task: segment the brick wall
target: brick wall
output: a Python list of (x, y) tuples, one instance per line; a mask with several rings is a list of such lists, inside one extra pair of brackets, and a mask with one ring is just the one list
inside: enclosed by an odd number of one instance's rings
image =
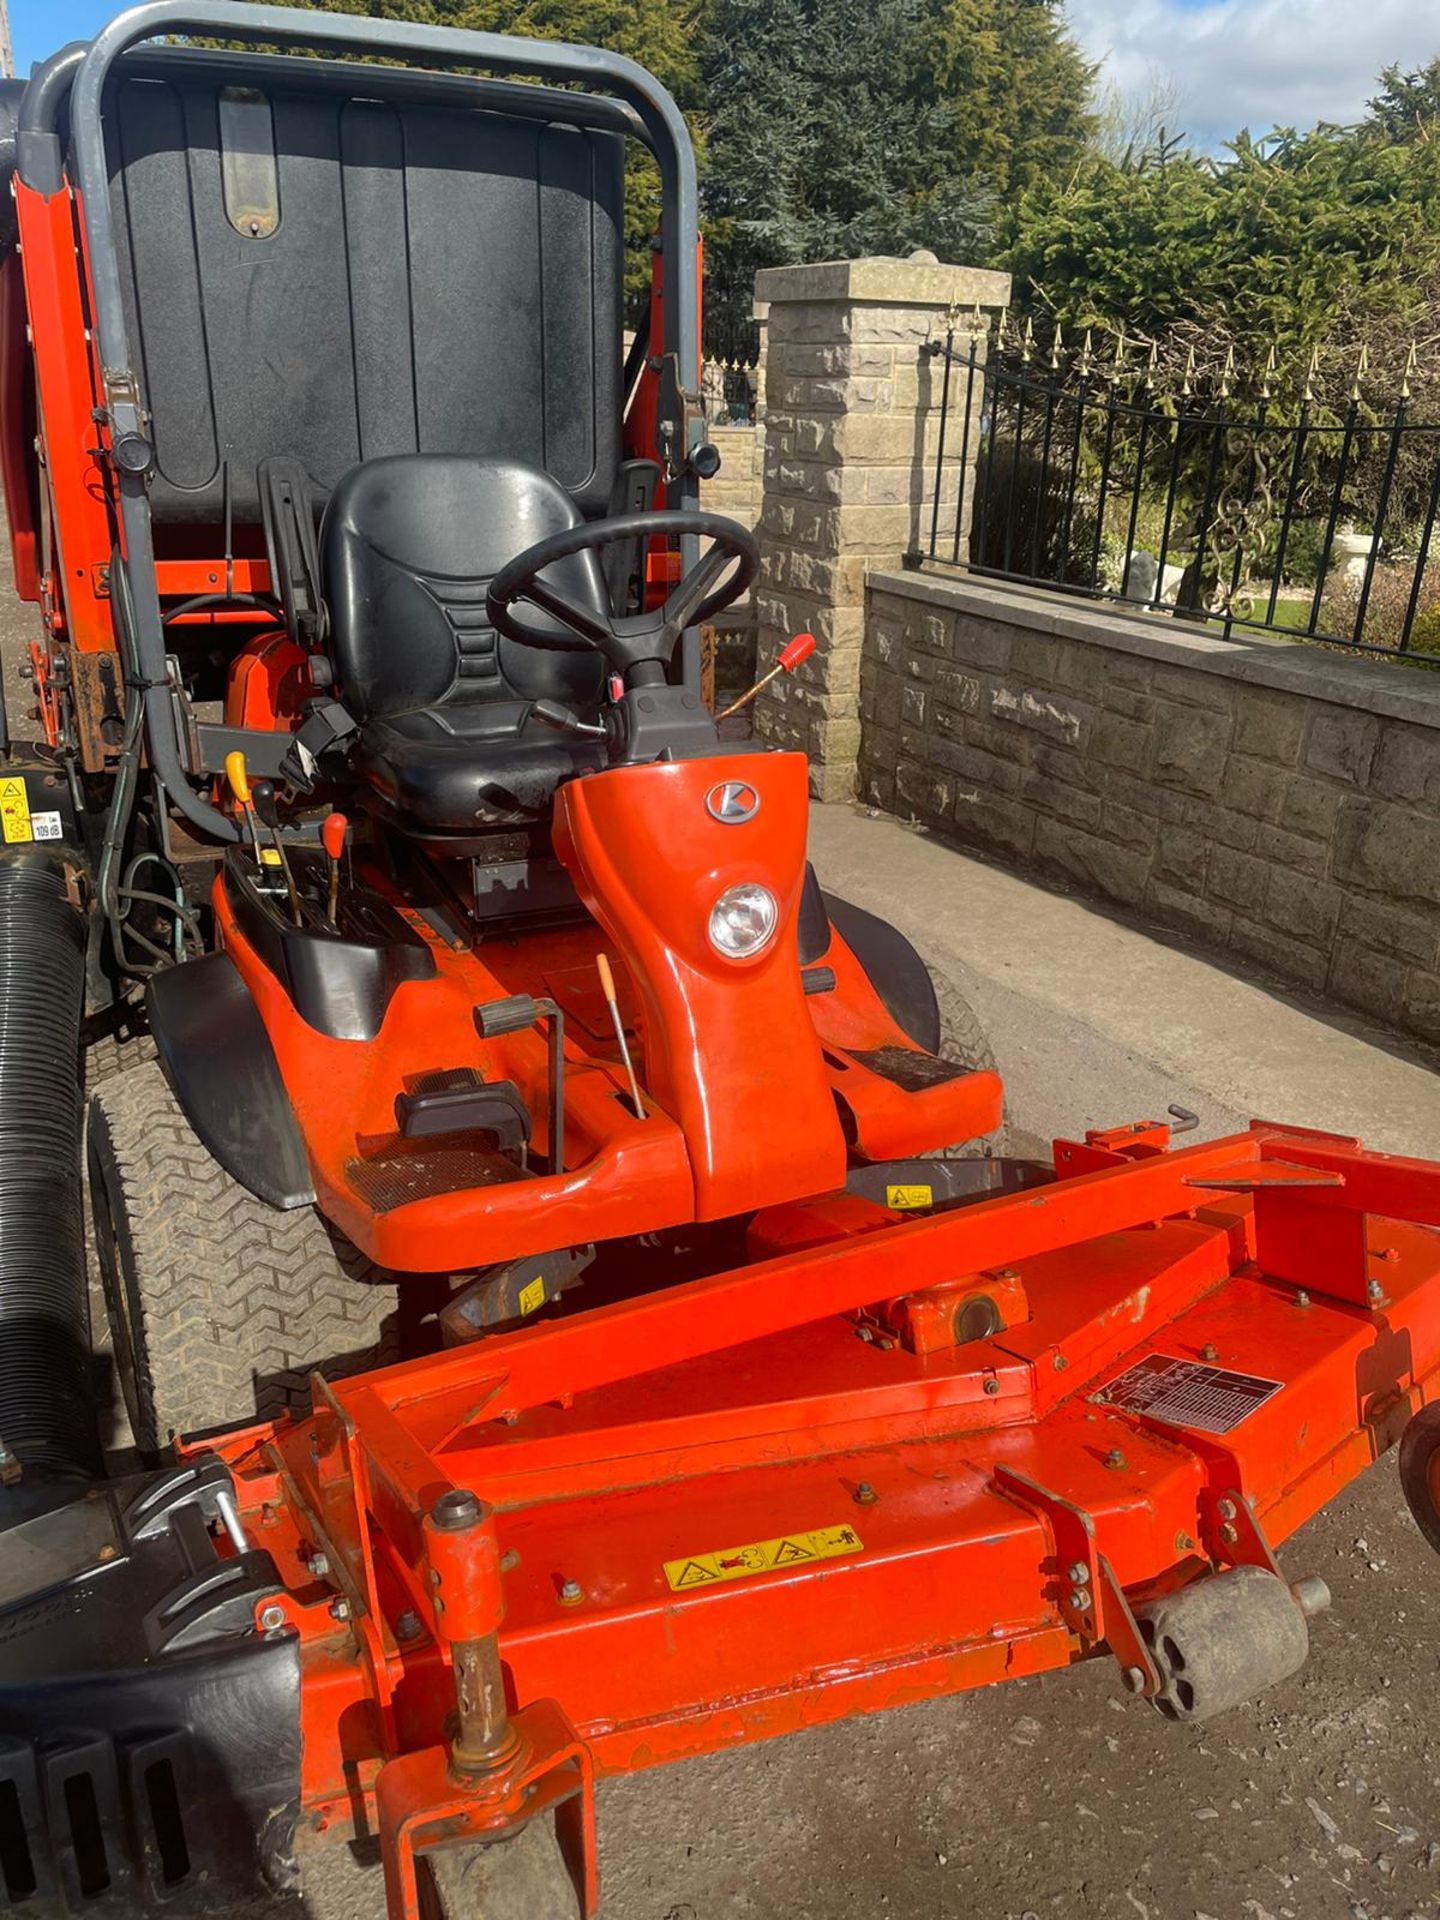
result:
[(1429, 1040), (1440, 1041), (1440, 675), (1261, 639), (1230, 644), (1193, 627), (1132, 617), (977, 583), (899, 573), (870, 575), (861, 677), (860, 797), (1025, 867), (1059, 878)]

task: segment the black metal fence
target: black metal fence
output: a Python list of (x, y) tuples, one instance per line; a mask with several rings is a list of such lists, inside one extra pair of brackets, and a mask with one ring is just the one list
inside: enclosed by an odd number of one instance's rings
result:
[(1386, 400), (1368, 392), (1364, 357), (1345, 394), (1333, 401), (1316, 389), (1316, 359), (1292, 399), (1280, 394), (1274, 361), (1247, 387), (1231, 363), (1202, 380), (1190, 363), (1167, 381), (1146, 345), (1119, 339), (1098, 356), (1088, 335), (1078, 354), (1067, 354), (1059, 337), (1043, 352), (1028, 332), (1019, 342), (954, 325), (929, 350), (940, 441), (929, 480), (927, 539), (910, 560), (966, 565), (969, 571), (1205, 621), (1227, 640), (1257, 630), (1388, 655), (1440, 655), (1440, 423), (1413, 418), (1412, 362)]
[(759, 364), (759, 324), (752, 320), (727, 320), (723, 316), (716, 322), (706, 321), (702, 343), (702, 391), (707, 419), (712, 426), (753, 423), (757, 415)]

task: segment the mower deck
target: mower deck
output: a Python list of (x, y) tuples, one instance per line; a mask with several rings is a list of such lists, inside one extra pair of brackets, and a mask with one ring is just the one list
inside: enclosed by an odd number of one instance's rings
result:
[[(305, 1744), (303, 1802), (321, 1825), (378, 1791), (378, 1823), (403, 1896), (410, 1853), (464, 1830), (492, 1833), (527, 1816), (514, 1766), (584, 1799), (589, 1770), (620, 1772), (1076, 1660), (1107, 1641), (1136, 1692), (1162, 1689), (1134, 1607), (1220, 1568), (1274, 1566), (1272, 1549), (1394, 1440), (1440, 1364), (1440, 1237), (1416, 1221), (1440, 1218), (1440, 1167), (1368, 1154), (1337, 1138), (1260, 1125), (1247, 1134), (1170, 1153), (1161, 1127), (1124, 1129), (1057, 1146), (1057, 1166), (1088, 1169), (1054, 1184), (910, 1221), (852, 1197), (772, 1210), (754, 1225), (759, 1263), (333, 1386), (317, 1384), (314, 1418), (224, 1440), (246, 1524), (282, 1566), (285, 1620), (301, 1634)], [(533, 1733), (477, 1794), (444, 1769), (444, 1719), (455, 1703), (447, 1649), (503, 1614), (498, 1637), (515, 1724)], [(471, 1556), (458, 1618), (454, 1579), (427, 1514), (455, 1487), (481, 1495), (493, 1556)], [(942, 1344), (937, 1331), (983, 1300), (1006, 1322), (990, 1337)], [(318, 1545), (329, 1563), (326, 1582), (307, 1571)]]

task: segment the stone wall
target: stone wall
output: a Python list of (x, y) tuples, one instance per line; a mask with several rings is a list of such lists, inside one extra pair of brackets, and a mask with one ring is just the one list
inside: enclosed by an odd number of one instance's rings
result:
[(1199, 629), (966, 581), (900, 572), (870, 575), (861, 685), (860, 797), (1029, 869), (1055, 877), (1432, 1041), (1440, 1041), (1440, 674), (1257, 639), (1229, 644)]
[[(759, 660), (768, 663), (795, 632), (809, 630), (817, 649), (795, 676), (776, 679), (754, 704), (757, 734), (809, 754), (812, 792), (829, 800), (854, 794), (860, 735), (858, 700), (866, 572), (898, 563), (929, 523), (939, 431), (941, 368), (929, 351), (956, 310), (996, 308), (1009, 299), (1009, 276), (937, 263), (933, 255), (919, 254), (905, 260), (877, 258), (766, 269), (756, 276), (757, 306), (768, 307), (764, 414), (765, 444), (760, 579), (756, 590)], [(942, 517), (952, 525), (967, 477), (956, 459), (942, 479)], [(968, 445), (951, 405), (950, 446)]]
[(722, 457), (720, 471), (711, 479), (700, 484), (700, 504), (703, 509), (723, 514), (754, 530), (761, 515), (764, 426), (739, 425), (712, 428), (708, 436)]

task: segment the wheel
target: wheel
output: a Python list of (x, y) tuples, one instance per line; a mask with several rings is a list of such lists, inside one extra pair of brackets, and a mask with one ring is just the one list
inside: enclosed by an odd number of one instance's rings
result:
[(1412, 1417), (1402, 1434), (1399, 1450), (1399, 1475), (1404, 1496), (1420, 1531), (1433, 1550), (1440, 1553), (1440, 1401), (1423, 1408)]
[(87, 1159), (95, 1243), (115, 1361), (136, 1447), (151, 1455), (173, 1435), (239, 1424), (308, 1404), (307, 1375), (317, 1368), (332, 1377), (393, 1359), (396, 1289), (392, 1279), (334, 1231), (313, 1207), (279, 1212), (251, 1195), (226, 1174), (191, 1130), (158, 1064), (153, 1061), (105, 1081), (90, 1101)]
[(82, 1085), (91, 1093), (108, 1080), (156, 1059), (155, 1039), (146, 1031), (116, 1029), (99, 1034), (85, 1042), (82, 1047)]
[(553, 1819), (542, 1817), (533, 1820), (511, 1839), (486, 1845), (471, 1845), (430, 1851), (421, 1857), (422, 1908), (434, 1920), (583, 1920), (581, 1903), (561, 1846)]

